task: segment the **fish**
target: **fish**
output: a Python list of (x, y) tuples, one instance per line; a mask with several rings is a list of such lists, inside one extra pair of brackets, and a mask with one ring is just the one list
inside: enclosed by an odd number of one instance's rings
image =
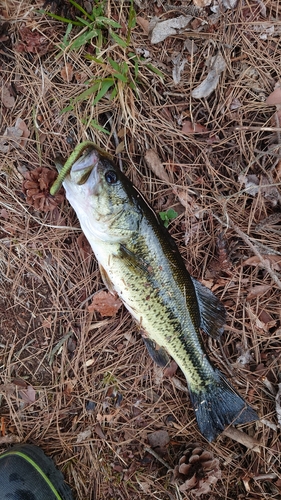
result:
[(226, 312), (224, 306), (210, 290), (189, 274), (174, 240), (142, 194), (108, 156), (95, 147), (87, 147), (83, 154), (73, 165), (63, 181), (66, 197), (76, 213), (82, 230), (92, 248), (98, 262), (102, 278), (109, 291), (118, 295), (127, 309), (136, 320), (149, 353), (155, 362), (162, 367), (167, 366), (172, 357), (185, 376), (192, 404), (200, 432), (210, 443), (228, 426), (253, 422), (259, 418), (256, 412), (240, 395), (232, 386), (224, 375), (211, 361), (204, 347), (201, 330), (216, 339), (221, 337), (226, 319)]

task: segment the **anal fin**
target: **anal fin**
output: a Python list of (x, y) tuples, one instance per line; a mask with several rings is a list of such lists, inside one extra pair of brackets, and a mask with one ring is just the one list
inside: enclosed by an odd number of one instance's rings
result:
[(155, 342), (149, 338), (143, 337), (143, 340), (149, 354), (155, 363), (159, 366), (164, 368), (165, 367), (170, 363), (171, 359), (165, 349), (155, 344)]

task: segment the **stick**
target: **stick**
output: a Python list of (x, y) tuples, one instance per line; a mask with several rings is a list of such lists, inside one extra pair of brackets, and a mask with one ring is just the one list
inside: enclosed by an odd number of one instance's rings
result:
[(222, 434), (240, 443), (253, 451), (259, 453), (261, 452), (260, 443), (255, 439), (251, 437), (247, 434), (239, 430), (234, 427), (230, 426), (222, 432)]

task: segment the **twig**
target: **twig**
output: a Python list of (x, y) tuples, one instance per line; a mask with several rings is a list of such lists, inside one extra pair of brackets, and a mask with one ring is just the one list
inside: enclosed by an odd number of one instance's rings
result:
[(267, 127), (249, 126), (237, 126), (233, 128), (236, 131), (256, 131), (281, 132), (281, 127)]
[(234, 427), (231, 426), (224, 430), (222, 434), (240, 443), (253, 451), (259, 453), (261, 452), (260, 443), (255, 439), (251, 437), (247, 434), (239, 430)]
[(145, 446), (145, 451), (146, 451), (152, 455), (160, 462), (169, 470), (171, 470), (171, 469), (170, 465), (157, 454), (152, 448), (146, 447)]
[(255, 476), (254, 475), (252, 479), (257, 481), (258, 480), (262, 480), (277, 479), (277, 474), (273, 473), (266, 473), (264, 474), (260, 474)]

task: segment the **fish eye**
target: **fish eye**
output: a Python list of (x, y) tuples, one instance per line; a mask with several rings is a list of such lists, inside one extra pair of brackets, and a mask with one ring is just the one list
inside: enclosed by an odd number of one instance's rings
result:
[(114, 170), (110, 170), (105, 173), (105, 179), (108, 184), (114, 184), (116, 183), (118, 179), (117, 175)]

